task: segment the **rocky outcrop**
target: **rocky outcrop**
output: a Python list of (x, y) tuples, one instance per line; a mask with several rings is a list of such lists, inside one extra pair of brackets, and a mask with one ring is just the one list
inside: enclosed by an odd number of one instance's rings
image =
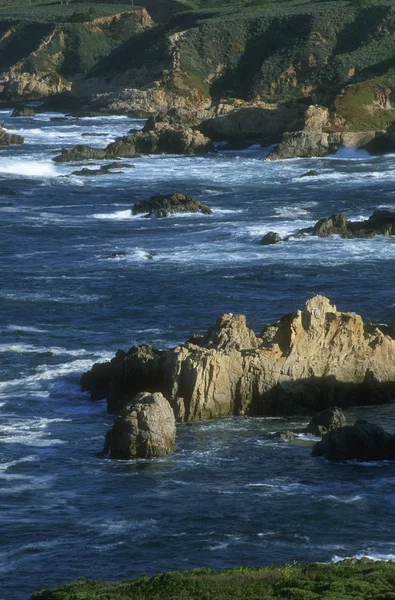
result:
[(151, 458), (164, 456), (169, 454), (175, 450), (176, 438), (176, 425), (173, 411), (169, 403), (161, 393), (153, 393), (141, 392), (122, 411), (120, 415), (115, 421), (112, 428), (106, 435), (103, 453), (115, 459)]
[(58, 163), (67, 162), (78, 162), (90, 160), (102, 160), (108, 157), (106, 151), (107, 150), (95, 148), (85, 145), (78, 145), (70, 150), (66, 149), (63, 149), (60, 155), (56, 156), (53, 160)]
[(363, 221), (348, 221), (346, 215), (342, 214), (335, 214), (328, 218), (321, 219), (312, 227), (302, 229), (295, 233), (283, 238), (276, 232), (269, 232), (261, 239), (260, 244), (265, 245), (273, 244), (291, 239), (304, 237), (309, 234), (322, 238), (337, 235), (342, 238), (371, 238), (377, 235), (382, 235), (386, 237), (395, 235), (395, 211), (383, 210), (377, 210), (367, 219)]
[(199, 128), (208, 137), (216, 141), (243, 141), (258, 142), (264, 145), (275, 143), (281, 138), (285, 131), (289, 131), (296, 127), (298, 122), (303, 116), (303, 108), (299, 105), (270, 104), (261, 102), (245, 102), (234, 100), (231, 104), (219, 103), (215, 108), (214, 114), (202, 121)]
[(199, 200), (180, 193), (177, 193), (169, 195), (160, 195), (152, 197), (148, 200), (135, 203), (132, 208), (132, 215), (144, 214), (148, 217), (154, 216), (160, 218), (179, 213), (195, 213), (199, 212), (203, 214), (212, 214), (212, 210), (205, 204)]
[(9, 134), (4, 128), (0, 126), (0, 146), (18, 144), (23, 144), (25, 139), (21, 136), (16, 134)]
[(306, 433), (318, 436), (322, 436), (334, 429), (344, 427), (347, 425), (347, 421), (343, 412), (337, 406), (332, 408), (329, 408), (315, 415), (306, 428)]
[(362, 318), (356, 314), (339, 312), (327, 298), (318, 295), (306, 302), (303, 310), (283, 317), (280, 321), (265, 327), (261, 334), (257, 335), (247, 327), (245, 316), (223, 315), (205, 336), (194, 336), (183, 345), (161, 352), (147, 345), (132, 348), (127, 353), (119, 351), (112, 362), (94, 366), (82, 379), (83, 389), (91, 391), (93, 397), (106, 396), (109, 410), (116, 411), (141, 391), (161, 391), (171, 404), (177, 419), (187, 421), (236, 414), (311, 414), (335, 405), (344, 407), (353, 405), (385, 402), (395, 397), (395, 341), (392, 329), (385, 327), (364, 326)]
[(133, 135), (122, 137), (111, 143), (105, 149), (99, 149), (83, 145), (79, 145), (70, 150), (63, 149), (61, 154), (54, 158), (54, 162), (62, 162), (83, 161), (89, 159), (99, 159), (132, 158), (140, 154), (159, 154), (163, 153), (178, 154), (204, 154), (214, 150), (212, 142), (200, 132), (191, 128), (180, 125), (171, 125), (165, 122), (157, 122), (153, 121), (151, 126), (137, 132)]
[(30, 107), (26, 106), (22, 106), (14, 109), (12, 115), (10, 116), (15, 117), (28, 117), (35, 116), (36, 113), (34, 109)]
[(329, 108), (311, 105), (305, 112), (303, 126), (299, 131), (284, 133), (277, 147), (269, 153), (268, 158), (272, 160), (317, 157), (322, 157), (334, 153), (340, 148), (363, 149), (373, 153), (380, 153), (389, 150), (394, 144), (385, 130), (342, 131), (335, 131), (336, 115), (330, 115)]
[(135, 168), (135, 165), (118, 162), (103, 165), (98, 169), (83, 168), (80, 170), (71, 172), (71, 175), (86, 177), (94, 176), (107, 175), (122, 174), (124, 168)]
[(329, 460), (337, 462), (350, 460), (367, 461), (390, 460), (395, 460), (395, 435), (384, 431), (382, 427), (376, 425), (362, 420), (357, 420), (354, 425), (335, 429), (326, 434), (321, 441), (316, 443), (312, 452), (314, 456), (323, 456)]

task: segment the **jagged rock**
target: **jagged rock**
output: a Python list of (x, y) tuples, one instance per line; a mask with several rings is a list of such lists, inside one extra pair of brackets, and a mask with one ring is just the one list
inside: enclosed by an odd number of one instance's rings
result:
[(318, 436), (324, 436), (327, 432), (337, 428), (343, 427), (347, 425), (347, 421), (343, 412), (337, 406), (332, 408), (329, 408), (315, 415), (306, 428), (306, 433)]
[(236, 414), (310, 414), (334, 406), (348, 407), (353, 405), (385, 402), (395, 397), (395, 340), (388, 328), (364, 325), (361, 317), (353, 313), (338, 312), (335, 306), (325, 297), (317, 296), (307, 301), (302, 311), (286, 315), (279, 321), (266, 327), (258, 336), (246, 326), (245, 316), (223, 315), (205, 336), (195, 336), (183, 345), (161, 352), (147, 345), (134, 347), (126, 353), (119, 351), (105, 371), (103, 365), (96, 367), (82, 377), (82, 386), (96, 397), (106, 391), (109, 410), (116, 411), (141, 391), (161, 391), (170, 402), (177, 418), (187, 421)]
[(313, 235), (320, 237), (327, 237), (334, 234), (349, 237), (349, 233), (347, 227), (347, 217), (343, 214), (336, 214), (327, 219), (322, 219), (316, 223), (312, 231)]
[(36, 113), (34, 109), (30, 107), (26, 106), (22, 106), (14, 109), (12, 115), (10, 116), (15, 117), (26, 117), (35, 116)]
[(153, 123), (152, 129), (146, 129), (138, 131), (133, 135), (121, 137), (116, 140), (103, 149), (98, 149), (83, 145), (79, 145), (70, 150), (63, 149), (61, 154), (53, 159), (56, 162), (82, 161), (89, 159), (99, 159), (132, 158), (139, 154), (159, 154), (163, 153), (180, 154), (203, 154), (215, 150), (212, 142), (200, 132), (191, 128), (180, 125), (172, 126), (165, 122)]
[(263, 237), (260, 242), (261, 245), (271, 245), (276, 244), (282, 240), (281, 236), (276, 232), (271, 231), (266, 234)]
[(21, 136), (16, 134), (11, 134), (7, 133), (0, 125), (0, 146), (3, 145), (23, 144), (25, 139)]
[(215, 115), (208, 119), (203, 120), (199, 126), (200, 131), (213, 140), (222, 141), (242, 142), (247, 140), (251, 143), (258, 142), (266, 145), (277, 142), (283, 133), (293, 126), (303, 115), (300, 105), (288, 107), (283, 104), (269, 104), (261, 102), (246, 103), (240, 106), (234, 105), (226, 105), (217, 107)]
[(151, 197), (150, 200), (137, 202), (132, 206), (132, 215), (144, 214), (148, 217), (154, 216), (159, 217), (166, 217), (172, 214), (181, 213), (194, 213), (199, 212), (203, 214), (213, 214), (210, 208), (199, 200), (180, 193), (176, 193), (169, 195), (160, 195)]
[(335, 429), (327, 433), (320, 442), (316, 443), (312, 452), (314, 456), (322, 456), (332, 461), (336, 462), (350, 460), (368, 461), (387, 460), (395, 460), (395, 435), (385, 432), (382, 427), (376, 425), (359, 419), (354, 425)]
[(112, 430), (107, 433), (105, 441), (104, 453), (109, 454), (111, 458), (118, 459), (145, 458), (161, 457), (169, 454), (175, 450), (176, 438), (176, 428), (174, 414), (169, 402), (159, 393), (141, 392), (122, 411), (120, 416), (115, 420)]
[[(363, 221), (348, 221), (346, 215), (342, 214), (335, 214), (328, 218), (321, 219), (312, 227), (302, 229), (295, 233), (282, 238), (275, 232), (270, 232), (264, 236), (260, 242), (261, 244), (276, 243), (279, 241), (287, 241), (293, 238), (301, 238), (309, 234), (322, 238), (337, 235), (343, 238), (371, 238), (377, 235), (382, 235), (386, 237), (395, 235), (395, 211), (385, 210), (377, 210), (367, 219)], [(270, 242), (264, 241), (266, 237), (277, 241)]]
[(131, 165), (119, 162), (115, 162), (110, 164), (102, 165), (99, 169), (95, 169), (83, 168), (77, 171), (74, 171), (70, 174), (78, 176), (90, 176), (118, 174), (123, 173), (123, 171), (118, 169), (131, 168), (135, 168), (135, 165)]
[(60, 155), (56, 156), (53, 160), (58, 163), (67, 162), (73, 162), (91, 160), (101, 160), (107, 158), (107, 153), (105, 149), (99, 149), (84, 145), (77, 145), (76, 147), (69, 150), (67, 149), (63, 149)]
[(96, 363), (91, 370), (83, 374), (81, 378), (81, 386), (83, 390), (91, 392), (91, 400), (98, 400), (107, 396), (107, 404), (109, 412), (116, 412), (132, 400), (135, 395), (145, 390), (152, 392), (160, 391), (164, 385), (164, 376), (162, 363), (164, 356), (164, 352), (159, 351), (149, 344), (143, 344), (139, 346), (133, 346), (126, 352), (119, 350), (110, 362)]
[(328, 134), (318, 130), (300, 131), (292, 133), (284, 133), (281, 141), (278, 145), (268, 156), (271, 160), (278, 160), (298, 158), (323, 157), (328, 154), (330, 149), (328, 139)]

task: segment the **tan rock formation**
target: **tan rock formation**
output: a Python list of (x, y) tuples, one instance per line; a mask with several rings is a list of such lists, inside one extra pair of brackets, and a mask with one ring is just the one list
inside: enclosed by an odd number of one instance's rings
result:
[(173, 411), (168, 401), (159, 393), (151, 393), (144, 392), (137, 395), (131, 403), (124, 408), (121, 414), (115, 421), (112, 429), (106, 436), (104, 452), (110, 454), (111, 458), (127, 459), (132, 458), (148, 458), (164, 456), (175, 450), (176, 434), (176, 425)]
[[(147, 363), (144, 358), (144, 376), (141, 384), (146, 386), (151, 377), (153, 386), (160, 389), (171, 402), (177, 419), (187, 421), (236, 414), (288, 414), (298, 412), (315, 412), (334, 405), (343, 406), (383, 402), (395, 397), (395, 340), (388, 327), (365, 327), (359, 314), (341, 312), (324, 296), (316, 296), (306, 302), (303, 310), (285, 316), (278, 322), (266, 327), (259, 337), (246, 326), (245, 316), (223, 315), (205, 336), (195, 336), (185, 344), (155, 355), (155, 360)], [(103, 376), (99, 377), (100, 373), (106, 372), (109, 410), (113, 410), (128, 399), (128, 384), (134, 394), (139, 385), (139, 366), (136, 362), (136, 348), (126, 353), (118, 353), (111, 363), (111, 368), (97, 366), (83, 377), (83, 386), (94, 394), (96, 389), (94, 373), (96, 369), (103, 396)], [(128, 354), (135, 358), (128, 364)]]

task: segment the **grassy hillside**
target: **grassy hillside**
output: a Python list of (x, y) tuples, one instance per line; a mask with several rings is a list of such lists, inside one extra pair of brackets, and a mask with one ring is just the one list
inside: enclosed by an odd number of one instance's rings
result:
[(351, 600), (395, 600), (395, 563), (377, 562), (362, 559), (361, 561), (340, 563), (332, 565), (311, 564), (307, 565), (289, 565), (259, 569), (240, 568), (223, 571), (216, 571), (205, 569), (187, 572), (162, 574), (152, 578), (145, 577), (120, 583), (103, 583), (83, 580), (76, 583), (33, 594), (31, 600), (220, 600)]
[(15, 20), (13, 19), (29, 21), (33, 20), (45, 22), (64, 22), (80, 18), (94, 19), (94, 17), (111, 15), (122, 11), (131, 9), (131, 3), (127, 1), (116, 3), (105, 3), (92, 1), (88, 2), (73, 0), (63, 0), (63, 4), (58, 0), (31, 0), (31, 7), (28, 0), (0, 0), (0, 19)]

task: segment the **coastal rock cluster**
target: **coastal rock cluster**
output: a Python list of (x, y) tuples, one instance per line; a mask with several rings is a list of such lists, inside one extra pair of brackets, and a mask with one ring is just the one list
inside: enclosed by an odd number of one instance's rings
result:
[(300, 238), (304, 237), (308, 234), (323, 238), (336, 235), (342, 238), (371, 238), (377, 235), (381, 235), (388, 237), (395, 235), (395, 211), (387, 210), (376, 210), (368, 219), (361, 221), (349, 221), (345, 214), (336, 214), (318, 221), (313, 227), (301, 229), (295, 233), (283, 238), (276, 232), (270, 231), (259, 241), (263, 245), (270, 245), (289, 240), (293, 238)]
[(214, 149), (213, 142), (199, 131), (178, 123), (172, 124), (154, 120), (148, 120), (143, 130), (137, 131), (131, 135), (125, 136), (116, 140), (103, 149), (95, 148), (85, 145), (78, 145), (71, 150), (63, 149), (60, 155), (55, 157), (54, 161), (59, 163), (66, 162), (123, 158), (132, 158), (140, 154), (159, 154), (163, 153), (180, 154), (204, 154)]
[(99, 363), (82, 376), (81, 383), (84, 390), (90, 391), (92, 399), (106, 398), (109, 412), (118, 412), (140, 392), (160, 392), (169, 400), (177, 420), (186, 421), (238, 414), (268, 415), (295, 414), (311, 414), (335, 405), (344, 407), (353, 405), (383, 403), (395, 397), (395, 329), (391, 326), (364, 324), (361, 317), (353, 313), (340, 312), (326, 297), (317, 296), (307, 301), (303, 309), (283, 316), (278, 322), (266, 326), (258, 336), (247, 327), (244, 315), (223, 314), (205, 335), (195, 335), (184, 344), (162, 351), (146, 344), (135, 346), (126, 352), (119, 350), (111, 362)]

